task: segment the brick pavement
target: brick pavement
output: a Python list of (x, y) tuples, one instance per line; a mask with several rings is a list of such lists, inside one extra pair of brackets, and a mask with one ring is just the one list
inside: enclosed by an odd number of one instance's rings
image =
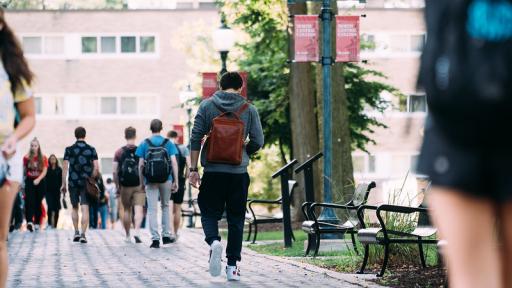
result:
[(8, 282), (8, 287), (179, 287), (301, 287), (314, 285), (318, 287), (378, 287), (355, 276), (329, 272), (325, 270), (274, 257), (260, 255), (244, 247), (243, 260), (241, 267), (242, 281), (238, 283), (226, 282), (225, 275), (213, 279), (207, 271), (208, 246), (203, 242), (200, 231), (183, 229), (178, 242), (159, 249), (149, 249), (150, 238), (143, 235), (144, 244), (126, 244), (121, 230), (109, 231), (93, 230), (88, 233), (89, 244), (72, 243), (72, 230), (63, 230), (41, 231), (33, 233), (25, 232), (16, 232), (9, 237), (9, 253), (10, 267)]

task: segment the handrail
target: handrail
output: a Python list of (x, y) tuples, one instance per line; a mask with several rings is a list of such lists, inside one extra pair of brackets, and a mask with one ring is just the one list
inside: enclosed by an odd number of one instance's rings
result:
[(307, 160), (293, 171), (297, 174), (301, 172), (302, 171), (307, 168), (307, 166), (313, 165), (311, 164), (322, 157), (323, 157), (323, 153), (321, 152), (320, 152), (315, 155)]
[(272, 179), (274, 179), (278, 177), (285, 172), (290, 168), (297, 164), (298, 161), (295, 159), (292, 160), (292, 161), (288, 163), (272, 175)]

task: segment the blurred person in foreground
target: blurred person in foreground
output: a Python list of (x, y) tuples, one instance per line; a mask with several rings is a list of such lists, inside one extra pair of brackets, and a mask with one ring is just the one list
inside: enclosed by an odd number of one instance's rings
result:
[(20, 184), (23, 179), (23, 168), (22, 155), (17, 149), (18, 142), (26, 136), (33, 128), (35, 124), (35, 106), (32, 92), (30, 88), (33, 79), (33, 75), (29, 68), (20, 45), (12, 31), (5, 21), (3, 10), (0, 8), (0, 133), (0, 249), (0, 287), (5, 287), (6, 283), (8, 266), (7, 239), (11, 215), (15, 197), (18, 192)]
[(443, 254), (448, 270), (449, 285), (454, 288), (489, 287), (503, 288), (512, 286), (512, 213), (512, 181), (509, 166), (512, 161), (511, 143), (503, 134), (507, 132), (512, 119), (512, 0), (426, 0), (427, 43), (423, 53), (419, 82), (426, 90), (429, 112), (425, 127), (425, 136), (417, 171), (429, 176), (434, 187), (428, 197), (434, 223), (438, 228), (439, 238), (448, 242)]

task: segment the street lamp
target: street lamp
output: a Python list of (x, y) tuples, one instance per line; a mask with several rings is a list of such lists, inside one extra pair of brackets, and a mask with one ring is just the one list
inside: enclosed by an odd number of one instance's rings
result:
[(225, 16), (221, 16), (221, 21), (222, 25), (217, 29), (213, 32), (213, 45), (216, 50), (220, 53), (222, 64), (222, 68), (220, 72), (221, 75), (227, 72), (226, 63), (227, 57), (229, 52), (233, 47), (235, 43), (235, 35), (233, 30), (227, 26)]
[[(197, 95), (191, 88), (189, 83), (186, 88), (180, 92), (179, 97), (181, 103), (184, 108), (186, 108), (187, 116), (187, 124), (188, 137), (190, 140), (192, 123), (191, 120), (192, 112), (192, 108), (189, 103), (189, 102), (197, 97)], [(188, 184), (188, 199), (189, 199), (188, 203), (189, 209), (192, 208), (192, 188), (190, 182)], [(192, 229), (194, 225), (192, 219), (193, 215), (190, 215), (187, 227)], [(188, 147), (190, 152), (191, 150), (190, 141), (189, 139)]]

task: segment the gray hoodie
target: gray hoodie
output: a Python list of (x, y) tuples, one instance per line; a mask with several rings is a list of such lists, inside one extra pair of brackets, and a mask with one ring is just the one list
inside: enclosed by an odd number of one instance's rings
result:
[[(209, 132), (211, 128), (211, 124), (213, 119), (222, 113), (216, 106), (216, 105), (229, 112), (236, 112), (247, 100), (238, 94), (221, 91), (217, 91), (210, 99), (203, 100), (196, 114), (191, 136), (191, 150), (196, 151), (201, 150), (201, 141)], [(238, 166), (231, 165), (210, 163), (206, 161), (206, 152), (201, 153), (201, 164), (205, 172), (220, 172), (238, 174), (246, 173), (249, 162), (249, 155), (260, 149), (263, 145), (264, 141), (264, 137), (260, 120), (259, 115), (256, 109), (253, 105), (249, 105), (249, 108), (240, 115), (241, 120), (245, 122), (245, 137), (249, 136), (249, 142), (244, 149), (242, 163)]]

